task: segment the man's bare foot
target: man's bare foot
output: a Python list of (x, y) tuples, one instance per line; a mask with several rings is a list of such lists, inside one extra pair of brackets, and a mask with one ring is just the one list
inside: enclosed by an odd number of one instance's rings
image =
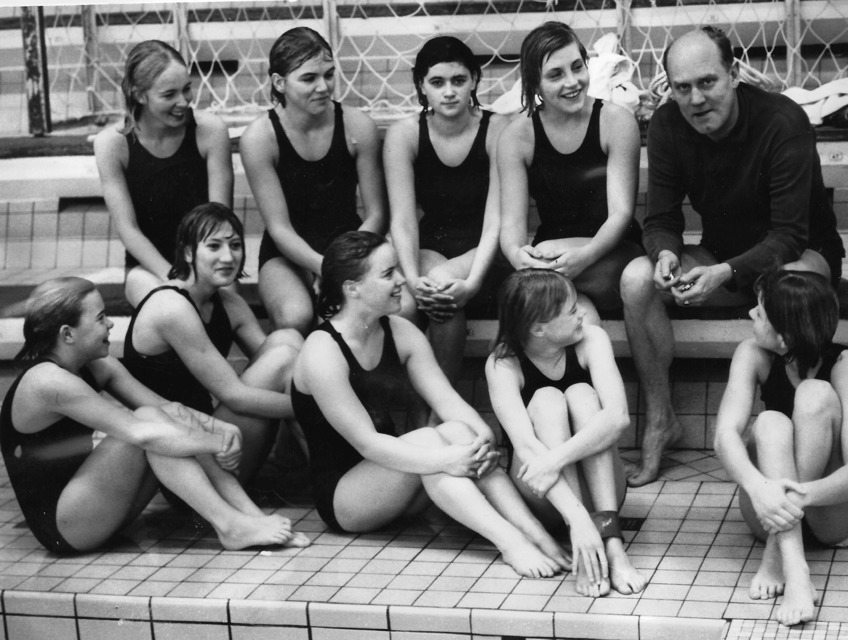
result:
[(608, 538), (605, 545), (608, 562), (611, 587), (623, 595), (628, 595), (642, 591), (646, 584), (646, 579), (632, 564), (625, 552), (622, 540), (615, 538)]
[(237, 550), (255, 546), (282, 545), (293, 539), (293, 535), (289, 519), (278, 515), (256, 516), (246, 516), (240, 514), (225, 528), (214, 527), (223, 548), (230, 550)]
[(818, 595), (808, 576), (804, 579), (796, 576), (787, 579), (782, 603), (776, 611), (776, 617), (779, 623), (788, 626), (794, 625), (814, 619), (816, 614), (815, 609), (818, 599)]
[(628, 471), (627, 484), (633, 487), (639, 487), (654, 481), (658, 475), (663, 451), (681, 438), (683, 433), (682, 428), (675, 415), (671, 414), (665, 422), (668, 426), (662, 426), (661, 421), (651, 421), (646, 428), (642, 439), (641, 452), (641, 464), (634, 469)]
[(758, 600), (772, 599), (784, 593), (785, 582), (782, 569), (782, 562), (779, 547), (773, 534), (767, 540), (762, 560), (749, 588), (749, 595), (751, 599)]
[(534, 544), (522, 536), (505, 548), (500, 549), (503, 561), (507, 564), (521, 576), (534, 578), (551, 577), (560, 571), (558, 563), (544, 553)]

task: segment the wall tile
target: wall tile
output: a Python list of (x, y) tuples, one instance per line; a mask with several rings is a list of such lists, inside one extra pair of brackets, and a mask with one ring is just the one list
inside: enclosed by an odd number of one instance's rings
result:
[[(149, 621), (119, 620), (105, 620), (79, 619), (79, 631), (81, 640), (114, 640), (118, 638), (122, 640), (153, 640), (151, 625)], [(64, 640), (56, 636), (54, 640)]]
[(230, 640), (229, 630), (226, 624), (198, 624), (163, 622), (153, 622), (155, 640)]
[(39, 639), (74, 640), (78, 638), (75, 619), (71, 618), (57, 618), (33, 616), (7, 615), (5, 617), (8, 640), (30, 640)]

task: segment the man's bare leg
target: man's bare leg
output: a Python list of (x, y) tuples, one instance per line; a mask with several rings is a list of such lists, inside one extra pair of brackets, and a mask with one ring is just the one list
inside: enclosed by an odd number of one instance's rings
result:
[(641, 486), (655, 480), (658, 474), (663, 450), (681, 436), (682, 428), (673, 412), (669, 376), (669, 371), (674, 355), (674, 338), (671, 324), (660, 294), (653, 282), (654, 265), (648, 257), (641, 257), (631, 262), (623, 272), (621, 284), (625, 324), (629, 345), (646, 403), (646, 423), (642, 439), (641, 463), (636, 468), (628, 470), (628, 485)]

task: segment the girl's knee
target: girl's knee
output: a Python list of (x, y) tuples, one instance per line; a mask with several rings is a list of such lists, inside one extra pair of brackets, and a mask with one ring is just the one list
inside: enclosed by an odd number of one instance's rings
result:
[(755, 420), (751, 427), (751, 437), (758, 449), (763, 445), (775, 442), (776, 439), (791, 436), (794, 429), (792, 421), (781, 412), (772, 410), (765, 410)]
[(578, 383), (570, 386), (564, 393), (567, 404), (572, 405), (578, 405), (582, 407), (589, 405), (594, 407), (596, 405), (600, 409), (600, 402), (597, 394), (594, 388), (587, 383)]
[(434, 427), (440, 436), (450, 443), (455, 444), (469, 443), (474, 441), (478, 435), (464, 422), (456, 421), (447, 421)]
[(422, 427), (406, 433), (398, 437), (408, 442), (421, 446), (433, 448), (447, 445), (449, 442), (440, 433), (437, 427)]
[(820, 380), (804, 380), (798, 386), (795, 393), (795, 415), (820, 416), (834, 416), (840, 411), (840, 401), (833, 387), (827, 382)]
[(566, 396), (560, 391), (553, 387), (543, 387), (536, 391), (530, 401), (527, 408), (529, 417), (534, 424), (540, 420), (562, 418), (567, 422), (568, 414)]

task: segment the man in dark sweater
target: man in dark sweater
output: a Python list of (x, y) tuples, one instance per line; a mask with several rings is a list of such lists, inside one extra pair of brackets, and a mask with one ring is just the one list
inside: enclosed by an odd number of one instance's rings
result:
[[(657, 109), (648, 131), (649, 185), (643, 241), (648, 256), (632, 261), (623, 273), (621, 287), (628, 338), (646, 400), (646, 424), (643, 435), (641, 464), (627, 475), (631, 486), (641, 486), (657, 478), (662, 451), (683, 432), (672, 408), (669, 373), (675, 343), (665, 304), (717, 306), (756, 304), (751, 285), (771, 265), (816, 271), (838, 283), (844, 251), (823, 182), (813, 129), (804, 111), (790, 99), (741, 83), (729, 40), (721, 30), (707, 27), (686, 33), (668, 47), (663, 60), (674, 100)], [(700, 245), (683, 245), (684, 218), (681, 205), (686, 197), (702, 219), (703, 236)]]

